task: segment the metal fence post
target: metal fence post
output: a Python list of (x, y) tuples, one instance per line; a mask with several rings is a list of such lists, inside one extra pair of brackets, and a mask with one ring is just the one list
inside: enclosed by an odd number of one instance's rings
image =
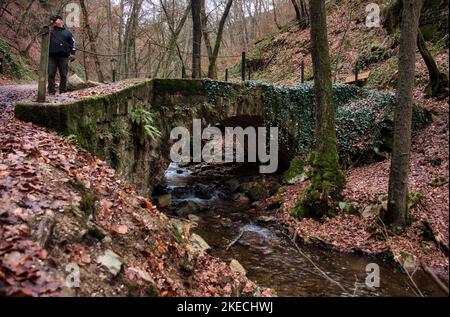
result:
[(228, 82), (228, 78), (229, 74), (228, 73), (228, 69), (226, 69), (225, 72), (225, 82)]
[(304, 65), (305, 67), (304, 63), (304, 60), (302, 60), (301, 65), (301, 83), (304, 83)]
[(244, 52), (242, 52), (242, 60), (241, 64), (242, 76), (242, 81), (245, 81), (246, 75), (246, 53)]

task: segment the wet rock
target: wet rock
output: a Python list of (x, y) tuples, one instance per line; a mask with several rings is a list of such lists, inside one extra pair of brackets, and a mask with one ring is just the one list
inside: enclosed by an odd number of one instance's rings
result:
[(178, 162), (178, 166), (182, 168), (185, 167), (189, 166), (191, 163), (191, 158), (189, 157), (184, 157)]
[(250, 203), (250, 199), (243, 193), (235, 193), (237, 194), (233, 195), (233, 200), (238, 203), (245, 204), (246, 204)]
[(206, 186), (199, 185), (195, 186), (195, 195), (197, 198), (204, 199), (211, 199), (212, 197), (212, 195), (213, 189), (207, 186)]
[(106, 250), (104, 254), (104, 255), (98, 257), (96, 262), (102, 265), (108, 269), (110, 273), (116, 276), (120, 273), (122, 267), (123, 261), (120, 257), (120, 256), (110, 250)]
[(233, 259), (230, 263), (229, 265), (230, 269), (234, 272), (238, 272), (243, 274), (246, 275), (247, 273), (247, 271), (245, 269), (237, 260)]
[(257, 208), (261, 208), (263, 207), (263, 203), (259, 201), (256, 201), (251, 204), (253, 208), (254, 207)]
[(183, 174), (184, 172), (184, 170), (180, 169), (178, 169), (177, 172), (177, 174)]
[(239, 180), (237, 179), (229, 179), (231, 180), (227, 180), (225, 183), (229, 188), (232, 193), (233, 193), (239, 188), (240, 184)]
[(244, 193), (253, 201), (257, 201), (262, 199), (266, 196), (266, 192), (264, 187), (261, 183), (257, 182), (248, 182), (250, 183), (245, 183), (240, 185), (238, 189), (239, 191)]
[(207, 242), (200, 236), (194, 233), (190, 235), (190, 240), (192, 243), (194, 248), (201, 251), (206, 251), (211, 249), (211, 248)]
[(179, 217), (184, 217), (190, 214), (191, 214), (195, 213), (199, 211), (199, 207), (196, 203), (192, 202), (187, 202), (176, 209), (175, 212)]
[(170, 193), (167, 186), (159, 185), (153, 189), (153, 196), (162, 196)]
[(257, 218), (257, 221), (263, 223), (267, 223), (276, 222), (276, 218), (272, 216), (261, 216)]
[(192, 214), (189, 214), (188, 217), (189, 220), (195, 222), (199, 222), (201, 221), (200, 217), (197, 216)]
[(157, 206), (161, 208), (169, 207), (172, 203), (172, 195), (170, 194), (167, 194), (163, 195), (154, 197), (154, 199), (156, 203)]

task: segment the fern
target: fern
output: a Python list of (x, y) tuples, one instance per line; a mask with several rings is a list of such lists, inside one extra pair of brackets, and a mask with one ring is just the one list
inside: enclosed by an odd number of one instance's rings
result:
[(158, 128), (154, 124), (154, 118), (152, 114), (144, 109), (143, 109), (141, 105), (137, 105), (135, 110), (132, 114), (132, 122), (138, 127), (140, 136), (140, 143), (143, 144), (147, 138), (151, 139), (152, 141), (156, 141), (160, 136), (161, 138), (161, 133)]

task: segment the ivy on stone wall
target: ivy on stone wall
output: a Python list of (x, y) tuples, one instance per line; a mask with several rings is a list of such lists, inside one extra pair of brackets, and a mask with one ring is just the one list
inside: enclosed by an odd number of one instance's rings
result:
[[(337, 109), (336, 114), (336, 127), (338, 139), (338, 146), (341, 162), (347, 165), (362, 161), (366, 162), (383, 155), (390, 150), (392, 145), (393, 115), (395, 97), (392, 93), (369, 91), (351, 85), (339, 84), (333, 84), (333, 91), (334, 101)], [(314, 144), (315, 113), (314, 108), (315, 99), (313, 84), (307, 84), (285, 87), (258, 83), (263, 89), (263, 101), (266, 114), (265, 119), (267, 126), (279, 126), (280, 142), (285, 144), (294, 139), (293, 152), (300, 155), (305, 155), (311, 150)], [(415, 132), (423, 127), (429, 120), (429, 115), (422, 109), (415, 106), (413, 114), (413, 128)]]

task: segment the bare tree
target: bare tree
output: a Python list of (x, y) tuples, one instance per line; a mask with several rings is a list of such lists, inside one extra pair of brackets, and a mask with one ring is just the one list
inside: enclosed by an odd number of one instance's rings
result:
[(415, 63), (416, 59), (415, 54), (417, 43), (418, 29), (422, 0), (403, 0), (402, 20), (401, 26), (398, 79), (397, 90), (397, 102), (395, 107), (394, 124), (394, 139), (389, 180), (388, 203), (388, 209), (385, 215), (384, 219), (387, 224), (403, 228), (408, 222), (408, 177), (410, 164), (409, 164), (411, 140), (412, 111), (415, 70)]
[(97, 54), (96, 38), (95, 37), (89, 22), (89, 17), (87, 8), (84, 0), (80, 0), (80, 5), (83, 13), (84, 19), (85, 29), (86, 29), (90, 44), (91, 49), (93, 54), (94, 54), (93, 57), (97, 74), (99, 83), (100, 82), (104, 82), (104, 76), (102, 72), (99, 58)]
[(201, 16), (202, 0), (192, 0), (192, 9), (193, 31), (193, 50), (192, 57), (193, 55), (192, 62), (192, 78), (201, 78), (201, 47), (202, 37)]
[[(225, 8), (220, 20), (219, 24), (216, 38), (214, 48), (211, 48), (211, 45), (209, 41), (209, 37), (205, 36), (205, 42), (207, 38), (207, 43), (208, 41), (207, 47), (209, 47), (208, 51), (211, 50), (209, 54), (208, 53), (209, 59), (208, 77), (213, 79), (217, 79), (217, 64), (216, 66), (219, 51), (220, 49), (224, 29), (226, 20), (228, 16), (234, 0), (228, 0)], [(206, 28), (206, 13), (204, 19), (203, 27)]]

